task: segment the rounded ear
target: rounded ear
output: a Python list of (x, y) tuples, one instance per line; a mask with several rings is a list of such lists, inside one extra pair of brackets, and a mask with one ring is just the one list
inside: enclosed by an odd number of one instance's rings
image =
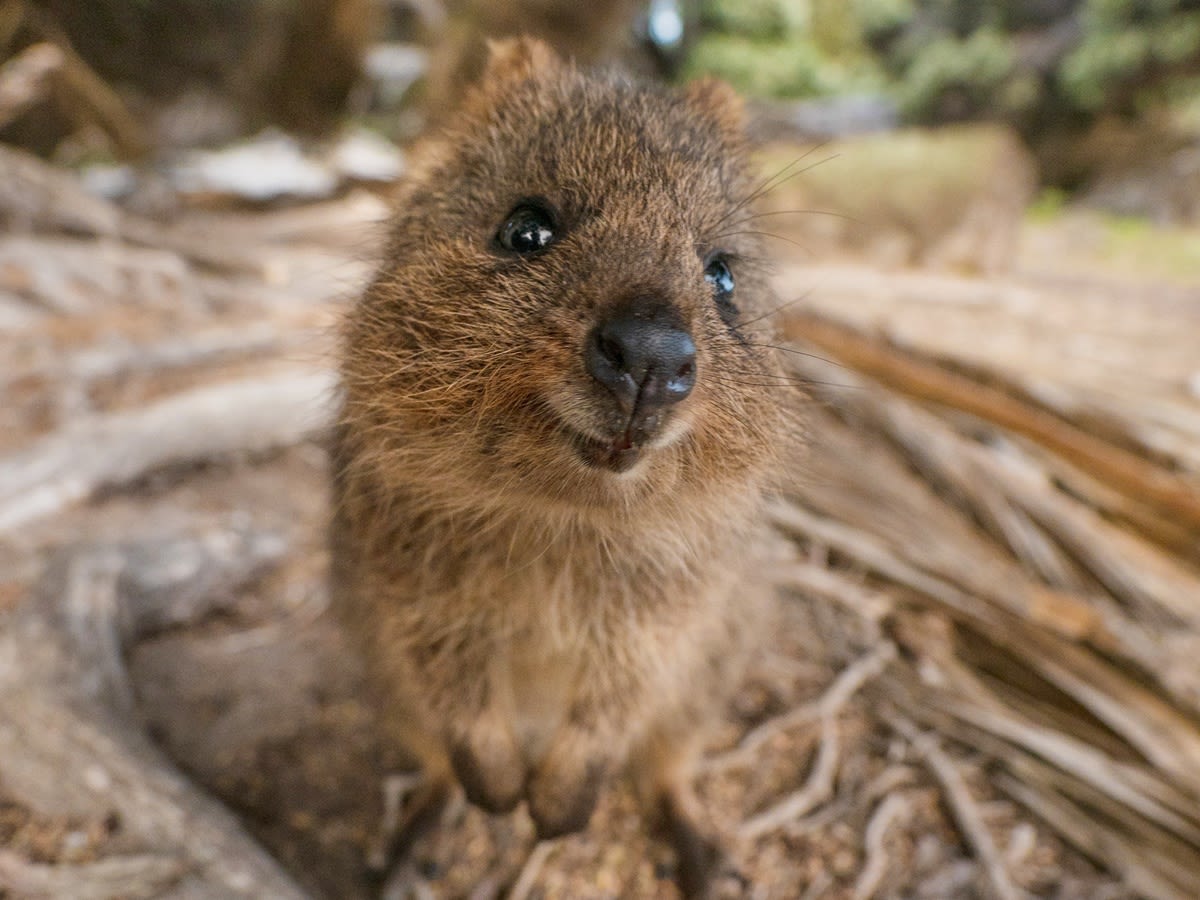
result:
[(746, 111), (744, 101), (730, 85), (716, 77), (707, 76), (687, 84), (684, 90), (685, 102), (700, 114), (714, 121), (727, 132), (739, 135), (743, 134), (746, 124)]
[(489, 89), (495, 85), (527, 80), (553, 73), (562, 67), (563, 61), (547, 43), (535, 38), (523, 36), (514, 38), (492, 39), (487, 42), (488, 58), (484, 72), (479, 82), (482, 87)]

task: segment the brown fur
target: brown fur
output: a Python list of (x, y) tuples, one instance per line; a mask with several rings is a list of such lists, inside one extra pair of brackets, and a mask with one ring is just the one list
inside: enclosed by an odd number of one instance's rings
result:
[[(420, 756), (431, 781), (459, 780), (473, 801), (496, 812), (526, 801), (543, 838), (585, 826), (603, 780), (629, 763), (681, 855), (681, 880), (691, 893), (701, 893), (714, 846), (697, 819), (688, 771), (706, 719), (719, 712), (761, 618), (751, 549), (785, 432), (781, 377), (764, 337), (772, 302), (742, 203), (750, 194), (737, 98), (724, 86), (704, 82), (681, 94), (581, 73), (533, 41), (497, 44), (483, 81), (448, 127), (416, 148), (382, 268), (345, 325), (344, 401), (335, 461), (338, 509), (333, 535), (336, 604), (365, 653), (396, 739)], [(584, 335), (616, 304), (647, 295), (665, 299), (689, 329), (697, 348), (695, 388), (631, 470), (621, 474), (584, 465), (563, 428), (593, 434), (609, 428), (616, 412), (604, 390), (583, 368)], [(491, 239), (511, 209), (525, 197), (543, 197), (562, 213), (563, 237), (541, 256), (518, 259), (496, 252)], [(703, 272), (706, 254), (719, 249), (731, 254), (741, 326), (721, 317)]]

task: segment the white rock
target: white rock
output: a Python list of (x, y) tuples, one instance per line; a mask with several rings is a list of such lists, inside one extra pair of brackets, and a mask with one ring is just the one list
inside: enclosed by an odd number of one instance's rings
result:
[(403, 155), (397, 147), (382, 136), (364, 129), (356, 129), (347, 133), (334, 148), (329, 161), (342, 177), (358, 181), (393, 181), (402, 174), (404, 167)]
[(330, 167), (306, 156), (293, 138), (277, 132), (265, 132), (247, 142), (219, 150), (190, 153), (172, 169), (172, 179), (181, 193), (224, 194), (261, 202), (287, 197), (316, 199), (331, 195), (338, 186), (339, 178)]

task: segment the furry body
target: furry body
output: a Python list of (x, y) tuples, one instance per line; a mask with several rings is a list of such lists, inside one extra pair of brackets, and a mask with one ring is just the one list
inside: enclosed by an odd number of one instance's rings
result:
[[(496, 812), (525, 800), (543, 838), (584, 827), (604, 779), (629, 763), (648, 803), (677, 844), (685, 889), (698, 894), (711, 870), (714, 842), (699, 823), (687, 773), (706, 720), (720, 711), (762, 618), (752, 550), (784, 429), (775, 359), (758, 340), (772, 301), (744, 220), (749, 192), (738, 101), (723, 85), (704, 82), (681, 94), (580, 73), (534, 41), (515, 41), (496, 48), (482, 83), (446, 128), (417, 147), (379, 275), (347, 319), (343, 360), (344, 402), (335, 457), (337, 512), (333, 533), (335, 604), (364, 654), (394, 736), (421, 758), (434, 798), (456, 779), (474, 802)], [(685, 399), (652, 413), (624, 408), (589, 369), (583, 348), (614, 315), (638, 328), (651, 319), (694, 341), (694, 385)], [(531, 204), (553, 223), (553, 243), (542, 252), (515, 255), (497, 244), (497, 227), (521, 204)], [(736, 292), (714, 303), (714, 258), (736, 278)]]

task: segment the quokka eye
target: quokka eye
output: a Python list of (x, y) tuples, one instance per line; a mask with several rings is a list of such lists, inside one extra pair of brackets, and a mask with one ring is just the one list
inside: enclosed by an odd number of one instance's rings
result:
[(736, 312), (733, 297), (735, 283), (732, 271), (726, 259), (721, 256), (717, 256), (708, 261), (703, 275), (712, 288), (716, 302), (724, 312)]
[(530, 254), (543, 250), (557, 239), (557, 229), (552, 215), (544, 206), (534, 203), (523, 203), (511, 212), (496, 234), (495, 240), (499, 247), (510, 252), (523, 255)]

